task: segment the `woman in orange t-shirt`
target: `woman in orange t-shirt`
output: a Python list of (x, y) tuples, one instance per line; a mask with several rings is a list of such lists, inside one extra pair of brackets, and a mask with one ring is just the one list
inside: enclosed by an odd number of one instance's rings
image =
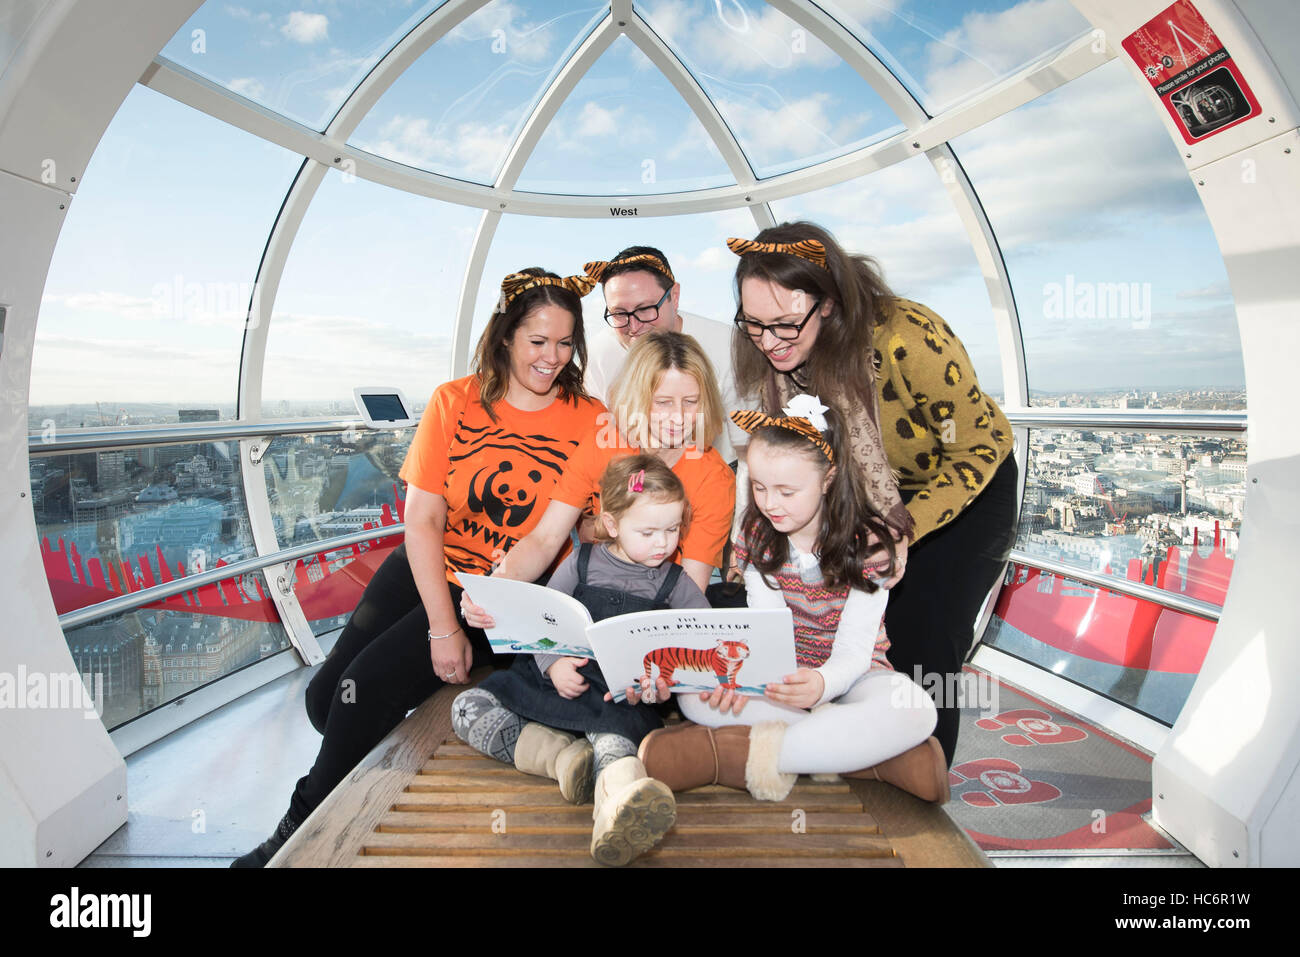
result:
[(594, 285), (585, 277), (562, 277), (534, 268), (506, 277), (498, 306), (478, 344), (474, 374), (438, 387), (424, 413), (399, 475), (408, 483), (405, 511), (405, 540), (375, 573), (331, 653), (307, 687), (308, 717), (325, 738), (311, 771), (298, 781), (287, 812), (271, 838), (235, 862), (234, 866), (263, 867), (303, 820), (390, 730), (445, 683), (466, 684), (471, 665), (493, 660), (485, 634), (458, 615), (458, 572), (487, 573), (495, 558), (539, 523), (557, 479), (566, 470), (577, 448), (595, 433), (605, 406), (586, 395), (582, 383), (586, 356), (580, 300)]
[[(683, 483), (693, 513), (674, 559), (703, 591), (714, 569), (721, 566), (723, 550), (729, 536), (735, 500), (735, 475), (712, 446), (726, 419), (712, 365), (694, 338), (681, 333), (661, 332), (641, 336), (629, 350), (619, 379), (609, 394), (611, 413), (601, 429), (578, 449), (552, 492), (550, 503), (537, 526), (510, 551), (494, 575), (531, 581), (541, 574), (566, 544), (568, 535), (584, 509), (597, 510), (601, 475), (613, 459), (642, 449), (653, 452), (667, 464)], [(482, 609), (462, 597), (462, 607), (470, 624), (492, 622)]]

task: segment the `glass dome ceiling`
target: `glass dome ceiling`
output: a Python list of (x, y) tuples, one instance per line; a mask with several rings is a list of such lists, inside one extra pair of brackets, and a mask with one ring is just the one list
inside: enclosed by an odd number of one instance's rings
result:
[[(484, 3), (340, 0), (305, 7), (299, 0), (267, 0), (246, 6), (222, 1), (202, 5), (159, 54), (161, 58), (295, 123), (324, 132), (362, 87), (378, 78), (385, 90), (347, 139), (352, 146), (397, 163), (484, 185), (492, 184), (532, 114), (574, 62), (581, 45), (595, 38), (599, 56), (581, 68), (519, 185), (523, 190), (569, 194), (663, 193), (735, 182), (715, 141), (687, 110), (717, 112), (717, 134), (733, 143), (747, 170), (760, 179), (823, 162), (899, 133), (906, 125), (880, 94), (881, 85), (898, 84), (919, 111), (936, 114), (1058, 51), (1089, 29), (1067, 0), (954, 0), (918, 5), (901, 0), (847, 0), (819, 4), (812, 19), (796, 4), (727, 0), (573, 5), (555, 0), (494, 0)], [(851, 62), (819, 36), (825, 30), (860, 43), (860, 61)], [(414, 61), (388, 76), (403, 46), (420, 50)], [(647, 53), (654, 47), (672, 64), (668, 70)]]
[[(187, 354), (203, 372), (185, 377), (186, 388), (206, 387), (223, 416), (347, 396), (300, 369), (305, 355), (342, 374), (341, 356), (396, 357), (417, 396), (421, 368), (462, 371), (499, 273), (537, 262), (564, 272), (652, 236), (685, 278), (685, 308), (724, 322), (733, 310), (723, 238), (787, 219), (809, 217), (877, 260), (900, 294), (939, 306), (969, 345), (986, 386), (1014, 407), (1047, 404), (1071, 389), (1230, 387), (1244, 382), (1233, 308), (1214, 238), (1179, 158), (1115, 57), (1067, 0), (875, 0), (562, 3), (558, 0), (344, 0), (223, 3), (204, 3), (173, 37), (116, 119), (85, 177), (54, 259), (35, 357), (32, 398), (131, 392), (131, 399), (162, 399), (167, 378), (146, 367), (151, 349), (119, 356), (131, 375), (59, 385), (59, 353), (120, 315), (129, 341), (171, 341), (177, 369)], [(1050, 294), (1074, 281), (1128, 283), (1157, 279), (1128, 338), (1141, 347), (1136, 367), (1108, 360), (1106, 319), (1066, 323)], [(95, 226), (121, 195), (133, 196), (136, 215), (113, 220), (134, 267), (107, 275), (91, 255)], [(255, 283), (264, 301), (249, 327), (233, 302), (219, 316), (158, 305), (158, 297), (214, 299), (208, 287), (244, 294)], [(181, 202), (156, 162), (186, 182), (211, 183), (188, 198), (189, 216), (210, 226), (173, 244), (156, 221), (172, 222)], [(254, 256), (272, 216), (262, 261), (250, 270), (231, 255), (180, 262), (173, 254), (197, 242)], [(230, 163), (237, 157), (257, 189), (222, 190)], [(1153, 361), (1171, 334), (1189, 345), (1181, 354)], [(1087, 146), (1100, 123), (1111, 132), (1105, 143)]]
[[(230, 456), (209, 456), (216, 479), (198, 470), (189, 481), (249, 485), (228, 498), (234, 526), (265, 514), (306, 510), (313, 522), (341, 502), (385, 500), (396, 488), (378, 465), (346, 483), (327, 463), (334, 440), (295, 434), (295, 421), (352, 416), (351, 386), (375, 380), (403, 387), (418, 409), (436, 384), (465, 371), (504, 274), (535, 263), (567, 274), (634, 243), (663, 248), (682, 284), (682, 309), (724, 323), (734, 314), (734, 259), (722, 239), (800, 217), (826, 225), (847, 248), (873, 256), (897, 294), (932, 306), (963, 339), (984, 389), (1022, 422), (1048, 405), (1084, 410), (1084, 426), (1018, 428), (1027, 479), (1018, 550), (1113, 576), (1167, 541), (1234, 541), (1242, 517), (1244, 440), (1090, 430), (1133, 409), (1244, 409), (1246, 392), (1234, 303), (1214, 234), (1179, 154), (1122, 58), (1065, 0), (669, 0), (560, 3), (556, 0), (224, 0), (204, 3), (170, 40), (119, 110), (79, 184), (52, 260), (32, 353), (30, 427), (131, 427), (237, 418), (241, 427), (286, 419), (278, 477), (221, 472)], [(34, 462), (33, 483), (52, 504), (40, 527), (58, 538), (58, 489), (129, 484), (170, 457), (135, 451)], [(1013, 607), (997, 612), (1001, 638), (1015, 649), (1039, 640)], [(112, 538), (84, 516), (72, 531), (85, 554)], [(1110, 514), (1075, 501), (1104, 486), (1126, 500)], [(1175, 714), (1185, 689), (1162, 690), (1152, 713)], [(589, 333), (603, 326), (599, 293), (584, 302)], [(1086, 664), (1079, 680), (1106, 688), (1115, 678)], [(1044, 665), (1072, 675), (1075, 659)]]

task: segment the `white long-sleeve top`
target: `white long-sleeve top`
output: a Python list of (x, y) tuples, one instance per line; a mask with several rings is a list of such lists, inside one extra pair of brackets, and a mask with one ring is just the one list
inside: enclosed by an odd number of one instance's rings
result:
[[(883, 663), (888, 641), (883, 631), (883, 619), (889, 593), (883, 588), (873, 594), (851, 587), (842, 610), (829, 658), (818, 668), (826, 686), (818, 704), (840, 697), (873, 666), (873, 660)], [(743, 569), (749, 608), (778, 608), (787, 607), (782, 589), (770, 587), (761, 572), (753, 564), (746, 564)], [(817, 556), (800, 552), (791, 542), (790, 555), (796, 566), (805, 573), (806, 580), (812, 580), (820, 573)]]

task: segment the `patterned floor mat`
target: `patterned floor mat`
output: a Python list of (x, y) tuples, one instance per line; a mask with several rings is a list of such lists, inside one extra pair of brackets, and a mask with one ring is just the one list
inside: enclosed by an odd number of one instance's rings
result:
[[(947, 812), (984, 850), (1167, 849), (1175, 847), (1141, 818), (1151, 807), (1151, 755), (1074, 715), (1004, 682), (995, 685), (996, 711), (983, 711), (978, 707), (963, 708), (956, 756), (950, 772), (952, 799)], [(967, 666), (967, 679), (977, 676), (980, 682), (996, 682), (992, 676)]]

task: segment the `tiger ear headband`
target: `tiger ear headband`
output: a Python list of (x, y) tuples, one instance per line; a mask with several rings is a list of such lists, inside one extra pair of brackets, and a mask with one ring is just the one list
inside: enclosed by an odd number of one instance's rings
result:
[(504, 309), (514, 298), (526, 291), (545, 285), (554, 285), (575, 293), (581, 298), (589, 293), (595, 287), (595, 282), (585, 276), (573, 276), (561, 278), (555, 278), (544, 276), (535, 276), (521, 271), (506, 276), (501, 283), (501, 292), (500, 311)]
[(829, 426), (823, 414), (827, 409), (816, 395), (800, 394), (792, 399), (789, 406), (783, 408), (784, 416), (771, 416), (757, 410), (737, 410), (729, 416), (745, 433), (752, 434), (758, 429), (770, 425), (796, 432), (810, 441), (822, 452), (830, 463), (834, 465), (834, 453), (823, 433)]
[(593, 283), (603, 282), (603, 278), (608, 269), (614, 266), (620, 267), (641, 262), (648, 264), (652, 269), (666, 276), (671, 283), (675, 284), (676, 280), (665, 262), (660, 258), (652, 254), (639, 254), (612, 261), (594, 261), (585, 264), (584, 271)]
[(731, 251), (739, 256), (754, 253), (776, 253), (790, 255), (804, 259), (823, 269), (827, 269), (825, 247), (820, 240), (813, 239), (787, 243), (766, 243), (732, 237), (726, 240), (726, 244)]

